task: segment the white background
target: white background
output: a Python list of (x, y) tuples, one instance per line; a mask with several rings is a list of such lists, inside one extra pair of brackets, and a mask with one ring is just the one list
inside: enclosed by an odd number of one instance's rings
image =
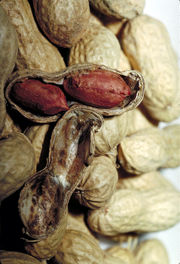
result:
[[(180, 64), (180, 0), (146, 0), (146, 4), (144, 10), (144, 14), (147, 14), (153, 17), (158, 19), (164, 23), (170, 35), (172, 45), (176, 52), (178, 56), (179, 60), (179, 66)], [(161, 232), (157, 232), (148, 234), (145, 238), (158, 238), (163, 242), (167, 249), (169, 257), (170, 264), (180, 264), (180, 223), (171, 228)], [(180, 167), (179, 168), (161, 170), (162, 174), (166, 177), (180, 190)], [(100, 239), (100, 244), (103, 249), (107, 248), (111, 245), (109, 241), (105, 241), (104, 239)], [(168, 124), (169, 125), (177, 123), (180, 124), (180, 118)], [(166, 125), (165, 123), (160, 123), (160, 128)], [(180, 206), (178, 203), (177, 206)]]

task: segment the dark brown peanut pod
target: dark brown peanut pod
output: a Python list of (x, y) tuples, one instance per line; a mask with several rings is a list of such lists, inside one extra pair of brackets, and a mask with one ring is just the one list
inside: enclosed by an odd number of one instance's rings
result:
[(91, 155), (93, 156), (94, 149), (93, 138), (94, 133), (101, 125), (103, 120), (101, 116), (94, 111), (87, 109), (85, 109), (81, 106), (75, 106), (68, 110), (61, 119), (59, 119), (52, 133), (50, 144), (49, 155), (46, 167), (42, 170), (36, 173), (25, 185), (20, 194), (19, 205), (19, 211), (24, 227), (25, 232), (32, 240), (27, 242), (26, 249), (31, 254), (39, 258), (44, 259), (52, 257), (55, 253), (64, 233), (67, 222), (68, 203), (75, 188), (76, 188), (83, 176), (82, 170), (91, 159)]
[(15, 65), (16, 58), (17, 56), (18, 44), (17, 39), (16, 32), (7, 15), (3, 8), (0, 5), (0, 134), (2, 130), (3, 129), (5, 120), (6, 112), (6, 107), (4, 93), (4, 88), (5, 84)]
[[(52, 122), (56, 121), (62, 114), (62, 112), (58, 113), (54, 115), (45, 115), (41, 114), (36, 111), (28, 110), (23, 107), (16, 102), (13, 98), (13, 86), (18, 82), (22, 82), (28, 79), (40, 80), (44, 83), (50, 83), (59, 86), (63, 91), (63, 83), (65, 79), (81, 78), (81, 75), (90, 75), (97, 71), (101, 71), (101, 78), (103, 74), (116, 75), (116, 77), (122, 79), (130, 89), (130, 95), (125, 97), (119, 104), (113, 107), (98, 107), (89, 105), (87, 101), (85, 103), (74, 98), (72, 94), (70, 95), (65, 92), (68, 97), (68, 106), (70, 107), (75, 104), (80, 105), (88, 109), (96, 112), (105, 116), (109, 116), (120, 115), (126, 111), (131, 110), (135, 108), (139, 105), (143, 98), (144, 94), (144, 80), (142, 76), (139, 72), (135, 71), (127, 71), (121, 72), (117, 70), (101, 65), (91, 64), (78, 64), (68, 67), (62, 71), (54, 73), (49, 73), (35, 70), (19, 71), (14, 73), (9, 80), (9, 84), (6, 89), (6, 97), (11, 106), (19, 112), (24, 116), (32, 121), (41, 123)], [(104, 96), (102, 95), (106, 94), (101, 90), (97, 99)], [(94, 91), (89, 91), (89, 97), (93, 96)], [(104, 86), (104, 80), (102, 77), (101, 82)], [(115, 96), (113, 94), (113, 101)], [(85, 90), (86, 87), (82, 88)]]

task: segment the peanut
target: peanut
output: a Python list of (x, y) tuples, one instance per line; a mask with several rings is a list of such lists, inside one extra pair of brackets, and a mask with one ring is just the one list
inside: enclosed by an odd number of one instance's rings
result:
[(178, 65), (177, 56), (174, 51), (170, 41), (169, 35), (166, 28), (163, 23), (156, 19), (146, 15), (140, 15), (131, 20), (126, 23), (121, 35), (121, 42), (123, 50), (128, 58), (133, 68), (141, 72), (145, 78), (146, 88), (143, 104), (150, 116), (159, 121), (166, 121), (167, 119), (163, 119), (163, 115), (158, 115), (159, 112), (166, 111), (176, 98), (178, 82)]
[(42, 164), (44, 160), (45, 159), (43, 159), (47, 151), (46, 151), (45, 147), (49, 146), (48, 145), (47, 140), (47, 136), (50, 129), (50, 125), (48, 124), (43, 124), (41, 125), (34, 125), (26, 128), (26, 129), (24, 132), (24, 133), (28, 138), (31, 142), (33, 146), (35, 151), (36, 163), (36, 167), (38, 170), (40, 165), (42, 169)]
[(11, 22), (14, 26), (16, 30), (18, 38), (18, 52), (17, 57), (16, 66), (19, 70), (26, 69), (38, 69), (43, 70), (49, 72), (54, 72), (59, 71), (65, 68), (65, 64), (63, 59), (60, 53), (57, 48), (50, 43), (39, 31), (33, 16), (31, 8), (28, 0), (1, 0), (0, 4), (7, 13)]
[(42, 30), (49, 40), (59, 46), (66, 47), (70, 47), (76, 43), (83, 35), (86, 30), (89, 20), (90, 15), (89, 2), (88, 0), (74, 0), (68, 1), (65, 6), (63, 1), (54, 0), (50, 2), (47, 0), (40, 0), (38, 1), (34, 0), (33, 3), (37, 21)]
[(35, 155), (33, 147), (27, 137), (23, 134), (19, 132), (15, 132), (8, 135), (8, 137), (0, 140), (0, 172), (1, 170), (0, 179), (1, 186), (0, 191), (0, 200), (2, 200), (9, 196), (22, 187), (23, 185), (34, 172), (35, 170)]
[(161, 188), (152, 189), (141, 191), (130, 189), (121, 189), (116, 191), (112, 196), (109, 202), (103, 207), (99, 209), (89, 211), (88, 219), (87, 219), (89, 227), (94, 231), (100, 234), (110, 236), (114, 236), (122, 233), (135, 232), (139, 233), (148, 232), (154, 232), (167, 229), (177, 224), (180, 220), (180, 208), (176, 206), (180, 201), (180, 192), (173, 189)]
[(145, 2), (144, 0), (140, 0), (136, 1), (132, 0), (124, 1), (126, 0), (90, 0), (90, 4), (100, 12), (108, 16), (113, 17), (120, 19), (122, 18), (131, 19), (136, 16), (141, 14), (142, 13), (144, 8)]
[(149, 190), (155, 188), (167, 188), (174, 189), (175, 187), (171, 182), (166, 179), (159, 171), (153, 171), (139, 175), (134, 175), (125, 173), (120, 169), (118, 170), (119, 174), (119, 178), (117, 186), (116, 185), (117, 189), (133, 189), (141, 191), (142, 190)]
[(104, 121), (102, 126), (98, 132), (96, 133), (95, 134), (95, 150), (96, 154), (104, 154), (108, 152), (117, 147), (117, 146), (126, 135), (127, 134), (128, 122), (127, 114), (125, 113), (119, 116), (109, 117), (104, 117)]
[(118, 179), (118, 175), (117, 170), (114, 164), (110, 158), (102, 155), (103, 156), (95, 157), (94, 158), (89, 166), (84, 169), (83, 174), (83, 178), (78, 186), (75, 191), (75, 196), (79, 201), (82, 204), (90, 208), (99, 208), (105, 205), (112, 195), (114, 193)]
[(2, 131), (4, 126), (6, 113), (6, 103), (4, 95), (4, 88), (7, 80), (13, 69), (14, 68), (17, 55), (17, 51), (18, 45), (16, 32), (7, 15), (3, 8), (0, 5), (0, 37), (1, 35), (0, 48), (1, 51), (0, 56), (0, 135)]
[(137, 263), (133, 254), (134, 253), (130, 252), (132, 251), (126, 248), (122, 248), (120, 245), (117, 245), (113, 246), (107, 249), (106, 252), (110, 255), (114, 257), (118, 258), (124, 262), (126, 264), (137, 264)]
[[(94, 70), (96, 71), (82, 73), (77, 76), (72, 76), (64, 79), (63, 86), (66, 92), (76, 99), (90, 105), (97, 107), (110, 108), (117, 106), (127, 97), (131, 95), (131, 91), (130, 88), (120, 75), (111, 72), (100, 70)], [(103, 87), (102, 85), (103, 82)]]
[(10, 134), (14, 132), (21, 132), (21, 128), (17, 125), (19, 124), (16, 124), (9, 114), (6, 112), (4, 127), (0, 136), (0, 138), (6, 137)]
[[(37, 259), (27, 254), (19, 252), (9, 251), (0, 251), (0, 262), (3, 264), (41, 264), (42, 262), (37, 260)], [(43, 262), (43, 264), (46, 264), (46, 262)]]
[(79, 63), (89, 63), (102, 64), (115, 69), (122, 70), (120, 71), (130, 70), (131, 67), (127, 58), (121, 49), (120, 44), (116, 36), (107, 28), (101, 25), (91, 22), (89, 25), (86, 32), (82, 38), (70, 49), (68, 65), (71, 65)]
[(167, 251), (165, 247), (161, 241), (157, 239), (149, 239), (141, 242), (137, 248), (135, 249), (134, 254), (136, 259), (139, 264), (170, 264), (169, 259)]
[(38, 112), (45, 115), (54, 115), (62, 111), (64, 111), (68, 110), (68, 107), (67, 103), (66, 98), (63, 92), (58, 86), (49, 84), (42, 83), (42, 82), (38, 80), (28, 79), (29, 80), (25, 80), (22, 82), (17, 82), (12, 88), (10, 96), (14, 99), (16, 103), (18, 103), (24, 107), (33, 111), (34, 112)]
[(141, 130), (131, 135), (124, 138), (120, 143), (118, 147), (118, 158), (119, 162), (127, 172), (138, 174), (146, 173), (159, 168), (176, 167), (180, 165), (179, 144), (180, 144), (179, 139), (180, 125), (172, 125), (162, 129), (153, 127)]

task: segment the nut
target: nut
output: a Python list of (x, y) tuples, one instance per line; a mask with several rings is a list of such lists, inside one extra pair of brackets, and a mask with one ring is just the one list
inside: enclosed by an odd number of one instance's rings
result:
[(21, 70), (26, 69), (36, 69), (43, 70), (49, 72), (54, 72), (59, 71), (65, 68), (65, 64), (63, 59), (60, 53), (57, 48), (50, 43), (40, 32), (34, 19), (30, 5), (28, 0), (1, 0), (0, 4), (4, 9), (7, 13), (11, 22), (14, 26), (16, 30), (18, 38), (18, 53), (17, 57), (16, 64), (17, 69)]
[(40, 114), (47, 115), (54, 115), (59, 113), (59, 112), (68, 110), (68, 107), (67, 102), (65, 96), (63, 92), (58, 86), (50, 84), (46, 84), (38, 80), (28, 79), (21, 82), (16, 82), (14, 86), (12, 88), (10, 95), (16, 103), (28, 109), (32, 110), (32, 112), (39, 112)]

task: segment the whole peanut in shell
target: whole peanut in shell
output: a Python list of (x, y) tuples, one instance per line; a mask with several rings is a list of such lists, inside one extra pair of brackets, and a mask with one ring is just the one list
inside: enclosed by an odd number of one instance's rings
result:
[(163, 129), (154, 127), (150, 127), (146, 129), (140, 130), (133, 134), (124, 138), (120, 143), (118, 147), (118, 158), (120, 163), (124, 169), (128, 172), (136, 174), (146, 173), (159, 168), (171, 168), (178, 167), (180, 163), (180, 159), (179, 150), (180, 143), (179, 139), (180, 125), (179, 124), (175, 125), (169, 125)]
[(153, 171), (146, 173), (138, 175), (130, 174), (126, 173), (120, 168), (118, 171), (119, 178), (118, 181), (116, 188), (119, 189), (133, 189), (141, 191), (142, 190), (147, 190), (155, 188), (160, 188), (175, 189), (175, 187), (171, 182), (166, 179), (164, 175), (163, 175), (158, 171)]
[(163, 133), (161, 129), (152, 127), (146, 129), (140, 130), (133, 134), (124, 138), (120, 143), (118, 147), (118, 158), (119, 162), (126, 171), (130, 173), (139, 174), (149, 172), (163, 166), (167, 162), (168, 158), (168, 152), (166, 143), (164, 139)]
[(49, 72), (54, 72), (59, 71), (65, 68), (65, 64), (63, 59), (60, 53), (57, 48), (44, 37), (39, 30), (33, 16), (31, 8), (28, 0), (1, 0), (0, 4), (5, 11), (8, 15), (11, 22), (14, 26), (16, 30), (18, 38), (18, 52), (16, 64), (17, 69), (36, 69), (43, 70)]
[(123, 29), (120, 40), (122, 45), (123, 50), (128, 58), (133, 68), (141, 72), (145, 78), (146, 88), (145, 96), (143, 102), (144, 107), (153, 118), (160, 121), (167, 121), (160, 115), (159, 117), (158, 112), (166, 111), (176, 98), (178, 87), (178, 63), (177, 56), (174, 51), (166, 28), (164, 24), (155, 18), (145, 15), (140, 15), (131, 20), (126, 23)]
[(168, 255), (167, 250), (164, 245), (160, 240), (156, 239), (149, 239), (141, 242), (137, 247), (134, 252), (133, 252), (138, 263), (139, 264), (170, 264)]
[(26, 136), (22, 133), (18, 132), (11, 133), (7, 137), (0, 140), (0, 186), (1, 184), (0, 193), (0, 200), (4, 199), (19, 189), (30, 177), (34, 173), (35, 169), (35, 155), (34, 150), (32, 145)]
[(95, 238), (83, 232), (75, 230), (69, 230), (71, 229), (67, 230), (66, 230), (65, 234), (58, 248), (58, 250), (54, 258), (56, 263), (60, 264), (75, 264), (73, 263), (82, 264), (86, 263), (89, 264), (103, 264), (103, 252)]
[(79, 201), (82, 204), (90, 208), (94, 209), (99, 208), (105, 205), (112, 195), (114, 193), (118, 179), (118, 175), (117, 170), (114, 163), (113, 162), (109, 157), (102, 155), (101, 156), (95, 157), (93, 159), (90, 165), (83, 170), (83, 177), (80, 183), (76, 189), (75, 192), (75, 196)]
[(95, 148), (96, 154), (104, 154), (110, 151), (117, 146), (126, 135), (127, 133), (128, 123), (127, 112), (119, 116), (109, 117), (104, 117), (104, 121), (102, 126), (99, 131), (95, 134)]
[(0, 250), (0, 263), (3, 264), (44, 264), (47, 262), (43, 262), (39, 261), (35, 258), (27, 254), (20, 252), (10, 251), (6, 251), (2, 250), (1, 252)]
[(136, 16), (141, 14), (143, 11), (145, 3), (145, 0), (136, 0), (138, 1), (132, 0), (127, 0), (129, 1), (121, 0), (90, 0), (90, 4), (100, 12), (108, 16), (113, 17), (120, 19), (122, 18), (131, 19)]
[(120, 71), (126, 70), (130, 70), (130, 65), (127, 58), (123, 52), (121, 48), (118, 40), (116, 36), (107, 28), (102, 25), (96, 24), (91, 22), (88, 26), (86, 31), (83, 37), (74, 45), (70, 49), (68, 65), (71, 65), (79, 63), (89, 63), (102, 64), (115, 69), (122, 70)]
[(177, 205), (180, 201), (180, 192), (173, 189), (161, 188), (153, 188), (155, 189), (146, 190), (142, 191), (130, 189), (121, 189), (116, 191), (112, 196), (109, 202), (103, 207), (99, 209), (94, 210), (90, 210), (87, 220), (90, 229), (100, 234), (107, 236), (113, 236), (118, 235), (122, 233), (135, 232), (139, 233), (150, 232), (154, 232), (158, 231), (165, 230), (177, 224), (180, 220), (180, 209)]
[(17, 56), (17, 51), (18, 47), (17, 36), (15, 29), (6, 13), (2, 7), (0, 5), (0, 37), (1, 35), (0, 48), (1, 52), (0, 53), (0, 133), (1, 133), (4, 126), (6, 113), (6, 104), (4, 94), (4, 87), (9, 76), (13, 70)]
[(89, 0), (73, 0), (67, 1), (65, 5), (63, 0), (53, 0), (49, 2), (48, 0), (37, 0), (39, 1), (34, 0), (33, 2), (36, 18), (40, 27), (49, 40), (53, 43), (59, 46), (66, 47), (70, 47), (76, 43), (79, 40), (86, 30), (89, 20), (90, 15)]

